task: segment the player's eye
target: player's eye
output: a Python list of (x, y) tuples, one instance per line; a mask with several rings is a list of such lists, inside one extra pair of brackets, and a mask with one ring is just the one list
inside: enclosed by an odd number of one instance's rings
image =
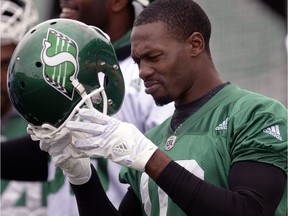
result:
[(161, 57), (161, 54), (156, 54), (158, 55), (154, 55), (148, 56), (148, 58), (149, 60), (154, 62), (158, 61)]

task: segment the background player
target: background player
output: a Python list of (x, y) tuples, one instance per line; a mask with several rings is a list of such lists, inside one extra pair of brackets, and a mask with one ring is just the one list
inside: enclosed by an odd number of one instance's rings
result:
[[(38, 22), (38, 12), (33, 1), (31, 0), (2, 0), (1, 3), (0, 35), (1, 39), (1, 152), (4, 145), (8, 145), (9, 149), (15, 152), (15, 153), (8, 164), (1, 156), (1, 177), (3, 177), (3, 167), (6, 166), (12, 171), (15, 166), (22, 164), (17, 162), (18, 155), (25, 152), (19, 153), (17, 148), (13, 150), (14, 146), (8, 144), (6, 141), (14, 141), (23, 136), (27, 136), (26, 127), (27, 129), (27, 122), (22, 119), (11, 105), (7, 92), (7, 70), (10, 59), (16, 46), (26, 32)], [(1, 207), (1, 215), (6, 216), (27, 215), (31, 216), (38, 215), (46, 215), (46, 209), (45, 196), (43, 196), (43, 189), (45, 188), (45, 184), (38, 181), (37, 182), (10, 181), (1, 179)], [(43, 154), (37, 147), (38, 154), (43, 156)], [(28, 170), (27, 175), (32, 174), (29, 171), (29, 167), (27, 167)], [(41, 169), (46, 170), (44, 165)], [(30, 160), (26, 156), (25, 160)], [(17, 174), (21, 176), (22, 172)]]

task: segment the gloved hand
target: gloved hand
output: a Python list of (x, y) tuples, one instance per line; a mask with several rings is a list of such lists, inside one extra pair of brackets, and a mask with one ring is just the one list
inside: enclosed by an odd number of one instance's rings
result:
[(90, 135), (90, 137), (81, 138), (76, 140), (74, 146), (87, 156), (90, 157), (102, 157), (110, 159), (115, 162), (125, 166), (133, 168), (139, 171), (144, 171), (146, 164), (158, 147), (155, 145), (140, 132), (133, 124), (125, 123), (101, 113), (95, 109), (82, 108), (79, 112), (80, 121), (71, 121), (67, 122), (66, 127), (73, 132), (83, 132)]
[(75, 137), (65, 128), (62, 129), (58, 132), (51, 136), (51, 132), (56, 129), (52, 126), (48, 124), (43, 124), (42, 127), (35, 127), (28, 125), (27, 131), (30, 135), (32, 140), (40, 140), (40, 149), (47, 152), (51, 155), (52, 159), (56, 166), (62, 169), (64, 175), (68, 177), (69, 182), (75, 185), (80, 185), (86, 183), (91, 178), (90, 158), (81, 158), (82, 155), (77, 153), (76, 149), (71, 145)]

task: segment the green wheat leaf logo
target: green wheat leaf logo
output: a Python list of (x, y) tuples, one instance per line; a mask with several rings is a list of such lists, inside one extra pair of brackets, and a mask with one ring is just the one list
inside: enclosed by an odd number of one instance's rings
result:
[(71, 100), (73, 100), (73, 96), (75, 90), (72, 84), (72, 80), (76, 79), (78, 72), (79, 68), (78, 57), (78, 47), (76, 43), (72, 39), (60, 32), (53, 29), (49, 28), (45, 39), (43, 39), (43, 48), (41, 53), (41, 57), (43, 65), (43, 76), (47, 83), (62, 94)]

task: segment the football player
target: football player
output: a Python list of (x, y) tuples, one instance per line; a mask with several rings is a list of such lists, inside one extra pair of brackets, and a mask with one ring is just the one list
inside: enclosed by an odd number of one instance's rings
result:
[[(176, 109), (173, 116), (144, 135), (131, 124), (119, 121), (100, 112), (92, 107), (79, 109), (75, 120), (71, 119), (66, 122), (54, 133), (53, 125), (34, 126), (35, 122), (31, 122), (29, 133), (36, 140), (40, 140), (41, 148), (51, 154), (56, 163), (66, 174), (76, 195), (80, 214), (85, 215), (167, 215), (286, 215), (287, 137), (287, 110), (283, 104), (265, 96), (242, 89), (235, 84), (222, 81), (213, 63), (209, 45), (211, 26), (209, 19), (200, 6), (191, 0), (157, 0), (151, 4), (137, 17), (132, 31), (131, 42), (132, 57), (139, 67), (141, 79), (145, 82), (146, 93), (152, 95), (157, 105), (162, 105), (174, 101)], [(91, 157), (104, 157), (124, 166), (119, 179), (130, 185), (118, 211), (110, 203), (101, 185), (94, 166), (89, 166), (87, 159)], [(15, 99), (21, 98), (15, 94)]]

